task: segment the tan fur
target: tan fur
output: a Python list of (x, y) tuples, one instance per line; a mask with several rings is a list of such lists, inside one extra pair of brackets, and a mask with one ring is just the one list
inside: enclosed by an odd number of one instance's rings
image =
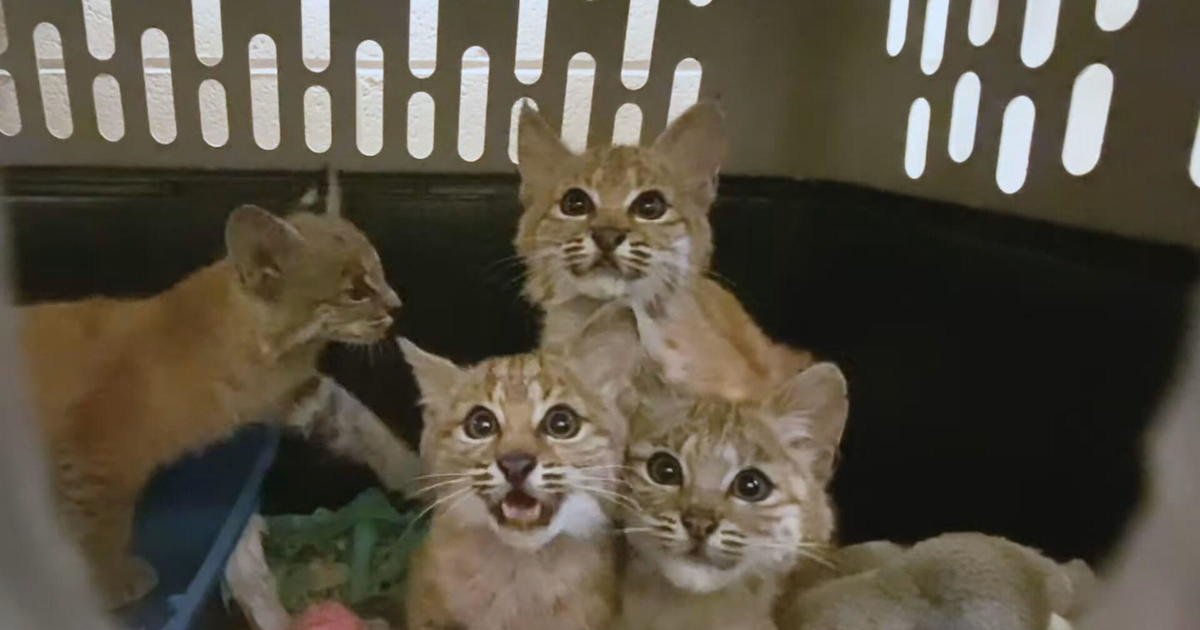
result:
[[(525, 294), (545, 311), (542, 345), (553, 346), (588, 337), (580, 351), (613, 361), (612, 372), (628, 377), (647, 359), (667, 380), (701, 395), (719, 396), (731, 400), (751, 400), (765, 396), (775, 384), (813, 363), (811, 355), (773, 342), (760, 329), (731, 293), (707, 277), (713, 245), (708, 213), (715, 196), (715, 178), (725, 144), (722, 115), (714, 103), (700, 103), (686, 112), (649, 147), (600, 146), (578, 155), (567, 150), (553, 130), (532, 109), (523, 112), (518, 135), (523, 213), (514, 244), (529, 268)], [(670, 207), (660, 219), (647, 220), (632, 213), (630, 202), (649, 190), (661, 193)], [(571, 188), (586, 191), (595, 208), (586, 216), (569, 217), (560, 210), (560, 201)], [(607, 257), (597, 245), (596, 230), (618, 230), (625, 240)]]
[[(420, 450), (429, 472), (426, 488), (435, 498), (431, 533), (413, 559), (405, 603), (408, 630), (468, 629), (473, 630), (578, 630), (607, 628), (616, 603), (615, 558), (609, 511), (621, 497), (615, 492), (627, 425), (610, 400), (597, 395), (598, 389), (580, 380), (582, 374), (554, 355), (538, 353), (490, 359), (472, 368), (460, 368), (405, 341), (401, 344), (421, 387), (426, 422)], [(499, 516), (510, 495), (519, 491), (535, 498), (545, 519), (535, 523), (513, 523)], [(544, 431), (550, 409), (566, 404), (582, 420), (578, 434), (567, 440), (554, 439)], [(498, 422), (498, 432), (480, 440), (469, 437), (464, 424), (480, 408), (488, 410)], [(531, 456), (536, 463), (526, 480), (513, 482), (498, 467), (503, 458), (520, 454)]]
[[(229, 257), (198, 271), (159, 295), (133, 300), (98, 298), (24, 308), (24, 348), (33, 374), (34, 398), (54, 460), (59, 501), (66, 523), (80, 542), (110, 603), (119, 604), (141, 597), (156, 582), (152, 567), (128, 554), (134, 505), (146, 481), (157, 468), (225, 436), (238, 427), (280, 409), (304, 382), (316, 376), (316, 356), (329, 339), (363, 343), (380, 339), (392, 321), (386, 313), (400, 302), (387, 284), (373, 248), (359, 231), (343, 219), (298, 213), (285, 222), (258, 208), (244, 207), (232, 213), (227, 228)], [(370, 288), (364, 300), (347, 301), (347, 290), (357, 298), (364, 284)]]
[[(763, 401), (737, 403), (693, 398), (665, 392), (647, 401), (635, 417), (627, 464), (628, 493), (635, 506), (627, 508), (626, 523), (632, 555), (622, 591), (621, 629), (695, 630), (733, 628), (772, 629), (772, 607), (791, 570), (805, 558), (821, 561), (834, 533), (834, 514), (826, 488), (831, 472), (831, 454), (841, 436), (848, 409), (844, 378), (835, 366), (823, 362), (791, 378)], [(737, 475), (748, 470), (762, 471), (774, 489), (758, 502), (745, 500), (733, 494)], [(652, 462), (666, 454), (676, 459), (683, 474), (679, 484), (662, 484), (651, 475)]]
[(795, 630), (919, 630), (927, 628), (952, 628), (958, 630), (1041, 630), (1050, 626), (1053, 615), (1065, 619), (1076, 619), (1091, 589), (1092, 575), (1081, 561), (1059, 565), (1034, 550), (1000, 538), (974, 533), (946, 534), (917, 544), (908, 551), (872, 555), (860, 572), (797, 591), (781, 599), (778, 614), (779, 627)]

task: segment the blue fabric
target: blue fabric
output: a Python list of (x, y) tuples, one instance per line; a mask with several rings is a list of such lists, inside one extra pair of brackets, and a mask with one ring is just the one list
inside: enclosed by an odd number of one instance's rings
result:
[(145, 492), (139, 505), (135, 526), (135, 551), (155, 567), (159, 576), (159, 585), (144, 600), (119, 612), (119, 618), (125, 627), (138, 630), (188, 630), (204, 602), (214, 594), (222, 576), (225, 563), (248, 520), (258, 509), (260, 486), (275, 456), (280, 432), (275, 426), (254, 426), (241, 431), (230, 439), (183, 460), (157, 474)]

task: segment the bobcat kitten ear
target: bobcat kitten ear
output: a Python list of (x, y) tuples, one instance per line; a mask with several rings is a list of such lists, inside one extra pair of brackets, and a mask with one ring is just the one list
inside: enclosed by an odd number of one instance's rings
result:
[(401, 337), (396, 339), (406, 360), (413, 369), (423, 400), (444, 400), (448, 398), (454, 385), (463, 374), (464, 370), (445, 358), (435, 355), (424, 350), (405, 338)]
[(836, 453), (844, 431), (849, 406), (846, 380), (841, 370), (832, 363), (822, 362), (805, 369), (782, 383), (770, 398), (768, 408), (773, 427), (785, 449), (795, 461), (808, 464), (823, 484), (832, 477)]
[(558, 134), (535, 109), (526, 102), (522, 107), (518, 129), (518, 170), (523, 181), (535, 185), (548, 185), (557, 180), (556, 173), (561, 164), (573, 155), (562, 142)]
[(257, 206), (243, 205), (233, 211), (226, 223), (225, 236), (227, 255), (234, 266), (243, 285), (252, 292), (266, 298), (271, 298), (277, 293), (283, 269), (303, 243), (303, 237), (290, 223)]
[(711, 182), (716, 176), (727, 149), (727, 142), (723, 113), (716, 101), (707, 100), (698, 102), (683, 113), (654, 141), (653, 148), (670, 162), (678, 175), (690, 184)]

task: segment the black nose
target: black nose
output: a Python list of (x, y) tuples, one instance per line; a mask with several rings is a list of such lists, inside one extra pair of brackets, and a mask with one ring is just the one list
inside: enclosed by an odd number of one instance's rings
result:
[(537, 464), (537, 460), (535, 456), (527, 453), (512, 453), (497, 458), (497, 464), (510, 484), (514, 486), (521, 486)]
[(606, 253), (610, 253), (618, 247), (626, 239), (626, 233), (623, 229), (608, 227), (599, 227), (592, 230), (592, 239), (600, 250)]
[(689, 534), (695, 541), (700, 542), (705, 540), (716, 530), (719, 519), (715, 514), (708, 512), (687, 512), (681, 515), (681, 521), (684, 527)]

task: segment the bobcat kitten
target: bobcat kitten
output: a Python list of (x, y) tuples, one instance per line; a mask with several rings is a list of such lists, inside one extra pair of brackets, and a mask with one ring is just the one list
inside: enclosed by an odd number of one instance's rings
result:
[(561, 358), (543, 353), (494, 358), (465, 369), (401, 340), (402, 349), (415, 374), (422, 394), (425, 422), (420, 451), (429, 474), (427, 489), (436, 496), (430, 534), (413, 557), (405, 602), (408, 630), (575, 630), (608, 628), (616, 601), (614, 543), (607, 506), (621, 500), (616, 488), (626, 433), (626, 421), (614, 411), (614, 405)]
[(664, 378), (697, 394), (720, 396), (734, 401), (764, 397), (776, 383), (812, 364), (812, 356), (770, 341), (733, 295), (707, 276), (714, 243), (708, 214), (715, 197), (717, 173), (726, 143), (722, 113), (714, 102), (701, 102), (684, 113), (649, 146), (599, 146), (580, 154), (571, 153), (541, 116), (527, 108), (521, 113), (518, 146), (523, 212), (514, 244), (529, 270), (524, 294), (544, 310), (542, 345), (566, 344), (583, 335), (582, 355), (613, 363), (615, 372), (627, 378), (648, 356)]
[[(312, 432), (321, 424), (368, 426), (356, 436), (391, 434), (369, 413), (336, 418), (305, 410), (326, 407), (310, 399), (316, 391), (330, 392), (329, 384), (315, 386), (317, 355), (328, 341), (364, 344), (380, 340), (392, 322), (389, 312), (401, 303), (388, 284), (373, 246), (351, 223), (337, 217), (298, 212), (283, 220), (258, 207), (244, 206), (231, 213), (226, 225), (227, 257), (192, 274), (161, 294), (142, 299), (97, 298), (24, 307), (23, 343), (32, 377), (34, 399), (55, 468), (57, 497), (64, 524), (76, 537), (110, 606), (120, 605), (143, 597), (157, 581), (153, 567), (129, 553), (135, 502), (153, 471), (184, 454), (217, 441), (243, 425), (300, 404), (291, 420)], [(410, 454), (401, 442), (393, 439), (393, 462)], [(392, 463), (382, 473), (400, 475), (404, 465)]]
[(837, 366), (820, 362), (785, 381), (763, 400), (735, 403), (664, 393), (651, 395), (634, 418), (627, 462), (628, 496), (637, 508), (626, 509), (627, 536), (632, 553), (623, 583), (621, 620), (616, 626), (623, 630), (773, 629), (772, 608), (791, 571), (805, 558), (820, 560), (833, 535), (834, 517), (826, 486), (832, 474), (833, 460), (848, 412), (845, 380)]

